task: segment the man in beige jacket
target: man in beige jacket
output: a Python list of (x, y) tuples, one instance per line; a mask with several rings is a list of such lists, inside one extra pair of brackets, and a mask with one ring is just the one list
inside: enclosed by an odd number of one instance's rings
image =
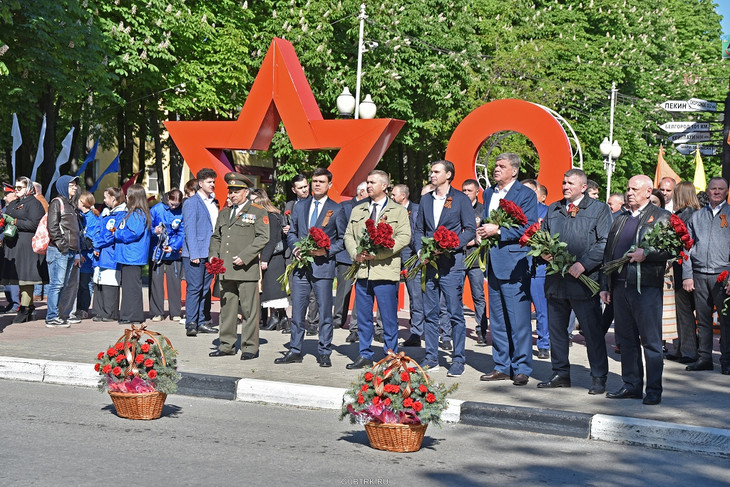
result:
[[(359, 369), (373, 365), (373, 352), (371, 345), (374, 333), (372, 315), (374, 299), (376, 298), (381, 315), (384, 332), (384, 351), (390, 350), (397, 351), (398, 327), (397, 315), (398, 293), (401, 265), (400, 252), (411, 241), (411, 231), (408, 212), (405, 208), (389, 200), (386, 191), (390, 184), (388, 174), (380, 170), (372, 170), (367, 177), (367, 192), (369, 197), (353, 208), (345, 234), (344, 241), (345, 247), (354, 262), (360, 263), (355, 286), (359, 344), (359, 356), (354, 362), (347, 365), (346, 369)], [(378, 247), (373, 254), (358, 248), (361, 238), (366, 231), (366, 222), (369, 218), (376, 224), (385, 223), (391, 226), (394, 245), (392, 249)]]

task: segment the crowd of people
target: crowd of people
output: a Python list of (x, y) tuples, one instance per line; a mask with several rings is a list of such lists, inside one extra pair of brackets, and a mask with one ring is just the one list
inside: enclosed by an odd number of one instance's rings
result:
[[(5, 189), (2, 242), (2, 281), (9, 304), (1, 311), (15, 313), (14, 323), (35, 320), (34, 286), (47, 285), (45, 326), (60, 329), (87, 318), (130, 324), (144, 323), (142, 272), (149, 265), (149, 309), (152, 321), (164, 320), (166, 300), (170, 319), (184, 323), (187, 336), (218, 332), (220, 339), (211, 357), (235, 355), (239, 324), (241, 360), (251, 360), (259, 357), (259, 330), (290, 333), (289, 345), (275, 364), (301, 363), (305, 335), (318, 335), (317, 360), (321, 367), (330, 367), (334, 328), (350, 327), (347, 342), (358, 343), (359, 356), (345, 367), (355, 370), (371, 366), (379, 355), (373, 342), (383, 342), (383, 351), (425, 346), (421, 367), (434, 371), (440, 367), (439, 348), (450, 353), (447, 376), (456, 378), (465, 372), (467, 331), (462, 290), (468, 277), (473, 304), (476, 345), (487, 345), (487, 328), (491, 331), (493, 370), (481, 376), (482, 381), (510, 380), (519, 387), (529, 383), (533, 365), (533, 307), (538, 359), (551, 359), (553, 375), (536, 385), (541, 389), (571, 387), (569, 349), (574, 328), (584, 336), (592, 381), (588, 392), (616, 399), (637, 398), (650, 406), (661, 401), (663, 359), (682, 361), (688, 371), (713, 370), (713, 315), (717, 311), (721, 334), (720, 370), (730, 375), (730, 324), (724, 306), (730, 292), (730, 240), (727, 180), (712, 177), (702, 205), (692, 183), (663, 178), (655, 190), (651, 178), (640, 174), (630, 178), (626, 192), (611, 194), (606, 205), (598, 200), (598, 188), (581, 169), (570, 169), (563, 177), (561, 199), (546, 206), (547, 189), (535, 180), (517, 181), (521, 159), (514, 153), (497, 156), (492, 181), (479, 202), (480, 183), (470, 178), (457, 189), (451, 185), (456, 173), (451, 161), (433, 161), (419, 204), (411, 202), (408, 186), (392, 183), (387, 173), (373, 169), (352, 199), (339, 203), (328, 197), (333, 177), (329, 169), (317, 168), (310, 178), (299, 174), (291, 181), (295, 198), (281, 211), (243, 174), (231, 172), (224, 176), (229, 198), (222, 206), (215, 200), (216, 171), (203, 168), (183, 189), (170, 191), (151, 209), (143, 186), (105, 189), (103, 210), (99, 213), (92, 194), (78, 189), (78, 178), (63, 175), (55, 182), (56, 197), (46, 203), (35, 183), (24, 177)], [(680, 259), (661, 250), (640, 247), (643, 238), (655, 225), (667, 222), (673, 213), (685, 223), (695, 244)], [(566, 245), (575, 262), (561, 273), (545, 271), (554, 256), (547, 252), (532, 258), (520, 238), (535, 222)], [(406, 283), (410, 306), (408, 338), (398, 342), (398, 286), (409, 270), (404, 263), (411, 258), (424, 265)], [(606, 393), (608, 363), (605, 335), (613, 322), (621, 363), (622, 387)], [(525, 220), (505, 227), (493, 218), (506, 200), (521, 210)], [(365, 246), (362, 242), (370, 224), (388, 226), (391, 244)], [(450, 231), (457, 240), (449, 252), (423, 248), (439, 231)], [(212, 282), (217, 275), (215, 290), (220, 298), (219, 330), (214, 327), (210, 311)], [(466, 265), (465, 258), (488, 240), (485, 259)], [(626, 255), (631, 262), (609, 273), (601, 271), (604, 264)], [(600, 284), (600, 293), (594, 293), (580, 279), (587, 277)], [(181, 283), (186, 282), (183, 319)], [(290, 296), (281, 283), (286, 272)], [(489, 297), (488, 312), (484, 293), (485, 278)], [(47, 230), (46, 247), (37, 248)], [(314, 235), (317, 245), (304, 248)], [(352, 291), (356, 296), (348, 314)]]

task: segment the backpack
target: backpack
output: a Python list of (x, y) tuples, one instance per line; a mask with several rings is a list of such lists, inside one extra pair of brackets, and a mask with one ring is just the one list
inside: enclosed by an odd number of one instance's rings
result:
[[(47, 212), (41, 219), (32, 239), (32, 250), (39, 255), (45, 255), (50, 241), (50, 236), (48, 230), (48, 226), (47, 222), (48, 218)], [(64, 205), (62, 199), (58, 198), (61, 207), (60, 212), (63, 213), (64, 209)]]

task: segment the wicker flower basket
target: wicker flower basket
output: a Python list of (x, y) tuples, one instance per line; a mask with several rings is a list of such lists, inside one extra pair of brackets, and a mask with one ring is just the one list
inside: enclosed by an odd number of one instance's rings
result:
[(125, 418), (137, 420), (151, 420), (161, 418), (162, 411), (167, 395), (161, 392), (139, 393), (122, 393), (109, 391), (110, 395), (118, 416)]
[(371, 422), (364, 424), (371, 446), (376, 449), (394, 452), (414, 452), (420, 449), (428, 424), (397, 424), (375, 423)]

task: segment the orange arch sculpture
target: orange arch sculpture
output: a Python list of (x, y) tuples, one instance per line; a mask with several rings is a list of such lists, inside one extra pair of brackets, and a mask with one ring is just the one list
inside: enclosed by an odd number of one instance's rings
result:
[(476, 178), (475, 163), (479, 149), (490, 136), (501, 131), (515, 131), (524, 135), (535, 145), (540, 162), (538, 181), (548, 189), (549, 197), (547, 203), (562, 198), (562, 182), (563, 174), (572, 167), (572, 155), (570, 143), (566, 133), (558, 121), (549, 113), (537, 105), (523, 100), (505, 99), (488, 103), (476, 109), (464, 118), (455, 130), (448, 144), (445, 158), (455, 164), (454, 187), (460, 188), (463, 181), (470, 178)]

